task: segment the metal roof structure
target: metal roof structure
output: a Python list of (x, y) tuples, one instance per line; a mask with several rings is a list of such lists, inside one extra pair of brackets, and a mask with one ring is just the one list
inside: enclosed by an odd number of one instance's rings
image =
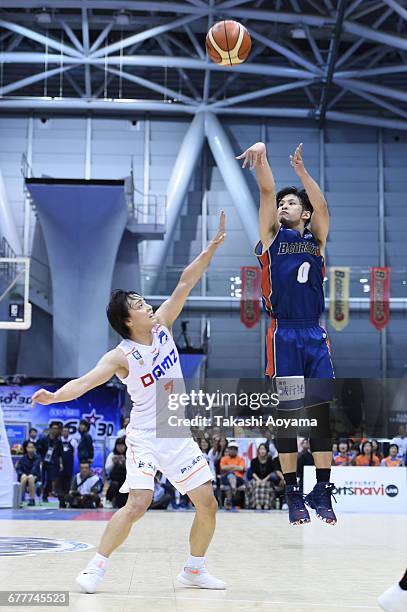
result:
[[(322, 125), (326, 119), (407, 130), (407, 0), (187, 0), (183, 1), (101, 0), (1, 0), (0, 17), (0, 112), (26, 112), (33, 111), (117, 114), (129, 113), (182, 114), (193, 115), (205, 109), (226, 116), (305, 118)], [(210, 26), (221, 19), (234, 19), (244, 24), (252, 36), (252, 51), (246, 63), (228, 68), (212, 63), (205, 54), (205, 36)]]

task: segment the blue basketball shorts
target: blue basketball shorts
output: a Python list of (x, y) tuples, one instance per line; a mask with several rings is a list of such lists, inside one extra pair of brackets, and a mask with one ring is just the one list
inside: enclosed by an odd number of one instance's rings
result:
[(331, 357), (329, 339), (326, 330), (315, 320), (302, 319), (298, 320), (288, 320), (271, 318), (266, 339), (266, 376), (274, 378), (280, 400), (281, 408), (298, 408), (332, 400), (333, 384), (328, 382), (335, 378)]

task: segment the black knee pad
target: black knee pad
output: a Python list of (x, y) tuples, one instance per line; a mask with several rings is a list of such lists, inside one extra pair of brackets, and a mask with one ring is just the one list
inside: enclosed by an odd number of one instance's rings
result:
[[(316, 422), (311, 424), (309, 436), (314, 442), (321, 439), (321, 444), (318, 445), (324, 444), (326, 447), (327, 441), (332, 439), (330, 423), (330, 402), (311, 406), (306, 409), (306, 415), (308, 419)], [(321, 450), (331, 450), (331, 446), (329, 449), (325, 448)], [(312, 446), (311, 450), (315, 450)]]

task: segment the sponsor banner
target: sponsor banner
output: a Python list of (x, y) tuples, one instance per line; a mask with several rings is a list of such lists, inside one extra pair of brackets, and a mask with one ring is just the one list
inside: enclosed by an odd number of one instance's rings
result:
[[(333, 502), (334, 512), (352, 512), (361, 513), (368, 512), (403, 513), (407, 512), (407, 468), (403, 467), (394, 468), (382, 467), (341, 467), (337, 466), (332, 468), (331, 479), (337, 490), (334, 495), (338, 503)], [(316, 483), (315, 473), (315, 467), (305, 466), (304, 471), (304, 494), (308, 493)]]
[(338, 331), (343, 330), (349, 323), (349, 289), (350, 267), (330, 267), (330, 299), (329, 318), (331, 326)]
[(390, 268), (386, 267), (371, 267), (370, 314), (370, 318), (371, 322), (376, 329), (380, 331), (389, 323), (390, 317), (389, 298), (390, 300)]
[(10, 447), (5, 429), (2, 410), (0, 407), (0, 508), (11, 508), (13, 504), (13, 483), (16, 479), (11, 457)]
[[(39, 385), (0, 385), (0, 407), (3, 411), (5, 420), (12, 439), (13, 449), (24, 441), (19, 436), (23, 437), (29, 425), (37, 428), (40, 436), (48, 426), (50, 422), (57, 421), (68, 427), (71, 435), (79, 438), (79, 420), (84, 419), (91, 423), (89, 432), (93, 439), (95, 454), (92, 467), (96, 473), (100, 473), (104, 463), (104, 447), (106, 439), (116, 435), (120, 426), (120, 419), (123, 412), (124, 402), (124, 390), (113, 386), (99, 386), (73, 401), (46, 405), (36, 404), (33, 409), (31, 399), (35, 391), (42, 387), (46, 388), (51, 391), (57, 390), (58, 386), (52, 383)], [(77, 461), (75, 461), (75, 471), (77, 468)]]
[(240, 311), (241, 322), (248, 328), (254, 327), (258, 323), (260, 314), (260, 304), (259, 300), (260, 288), (260, 269), (256, 267), (246, 266), (241, 268), (242, 290), (241, 294)]

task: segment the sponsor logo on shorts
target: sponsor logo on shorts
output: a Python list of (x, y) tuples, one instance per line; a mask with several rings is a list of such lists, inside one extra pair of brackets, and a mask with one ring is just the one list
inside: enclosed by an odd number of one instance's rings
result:
[(187, 473), (191, 470), (195, 468), (204, 458), (204, 456), (202, 455), (200, 455), (198, 456), (192, 460), (190, 464), (181, 468), (180, 470), (181, 474), (183, 474)]
[(156, 466), (150, 462), (146, 462), (141, 460), (137, 460), (136, 463), (136, 467), (142, 469), (148, 468), (155, 472), (157, 471), (157, 466)]

